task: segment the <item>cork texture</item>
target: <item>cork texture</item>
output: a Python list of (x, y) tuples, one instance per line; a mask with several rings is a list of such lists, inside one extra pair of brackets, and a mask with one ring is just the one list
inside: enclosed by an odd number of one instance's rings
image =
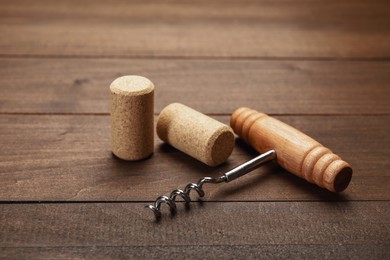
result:
[(113, 154), (122, 159), (127, 160), (140, 160), (148, 157), (153, 153), (154, 143), (154, 127), (153, 122), (154, 118), (154, 85), (150, 80), (144, 77), (131, 75), (133, 76), (125, 76), (118, 78), (112, 82), (110, 86), (111, 96), (111, 126), (112, 148)]
[(231, 154), (234, 147), (234, 135), (232, 129), (228, 126), (197, 111), (182, 104), (178, 103), (173, 103), (164, 108), (160, 114), (157, 124), (157, 133), (159, 138), (181, 151), (210, 166), (216, 166), (226, 161)]

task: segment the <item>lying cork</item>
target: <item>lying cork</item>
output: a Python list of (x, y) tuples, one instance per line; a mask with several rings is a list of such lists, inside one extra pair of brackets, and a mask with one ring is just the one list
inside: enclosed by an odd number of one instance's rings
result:
[(124, 76), (116, 79), (110, 84), (111, 96), (111, 122), (112, 150), (113, 154), (122, 159), (127, 160), (138, 160), (143, 159), (149, 156), (153, 153), (154, 143), (154, 129), (153, 125), (154, 117), (154, 85), (149, 79), (139, 76)]
[(180, 103), (173, 103), (164, 108), (160, 114), (157, 124), (157, 133), (159, 138), (173, 146), (179, 150), (189, 155), (210, 166), (216, 166), (226, 161), (232, 152), (234, 145), (234, 135), (232, 129), (228, 126)]

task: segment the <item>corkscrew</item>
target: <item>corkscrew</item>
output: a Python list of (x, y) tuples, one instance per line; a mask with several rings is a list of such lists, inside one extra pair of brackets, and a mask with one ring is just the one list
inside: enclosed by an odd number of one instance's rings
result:
[(183, 190), (179, 189), (173, 190), (169, 196), (161, 196), (156, 199), (155, 203), (150, 205), (146, 206), (154, 212), (156, 219), (161, 219), (161, 205), (164, 203), (168, 205), (172, 213), (176, 211), (176, 199), (178, 196), (182, 198), (187, 205), (191, 202), (190, 193), (192, 190), (196, 191), (199, 197), (204, 197), (205, 193), (203, 189), (203, 185), (207, 183), (214, 184), (222, 183), (223, 182), (227, 183), (236, 179), (250, 172), (259, 167), (265, 163), (275, 158), (276, 154), (274, 150), (271, 150), (256, 157), (234, 168), (227, 172), (223, 175), (217, 178), (207, 177), (202, 178), (196, 183), (188, 183)]
[(261, 154), (253, 159), (236, 167), (217, 178), (205, 177), (201, 179), (196, 183), (190, 183), (183, 190), (179, 189), (174, 190), (169, 196), (161, 196), (156, 199), (156, 203), (146, 206), (153, 211), (158, 220), (161, 216), (161, 204), (167, 204), (172, 212), (176, 212), (176, 199), (179, 195), (187, 205), (191, 201), (190, 196), (191, 190), (195, 190), (201, 198), (204, 194), (203, 185), (207, 183), (215, 184), (234, 180), (257, 168), (270, 160), (275, 159), (280, 166), (297, 176), (332, 192), (340, 192), (346, 189), (349, 184), (352, 177), (352, 167), (338, 156), (315, 140), (296, 129), (278, 120), (267, 115), (248, 108), (240, 108), (233, 113), (230, 122), (230, 124), (236, 134), (249, 144)]

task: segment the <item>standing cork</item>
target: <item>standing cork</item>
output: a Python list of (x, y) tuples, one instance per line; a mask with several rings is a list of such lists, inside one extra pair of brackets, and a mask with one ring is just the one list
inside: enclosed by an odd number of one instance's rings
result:
[(123, 76), (113, 81), (110, 86), (111, 94), (111, 124), (112, 146), (112, 152), (118, 157), (125, 160), (138, 160), (143, 159), (149, 156), (153, 153), (154, 141), (153, 122), (154, 118), (154, 85), (149, 79), (139, 76)]
[(170, 144), (176, 148), (189, 155), (210, 166), (215, 166), (225, 162), (232, 152), (234, 145), (234, 135), (232, 129), (228, 126), (182, 104), (177, 103), (173, 103), (164, 108), (159, 117), (157, 124), (157, 134), (162, 140)]

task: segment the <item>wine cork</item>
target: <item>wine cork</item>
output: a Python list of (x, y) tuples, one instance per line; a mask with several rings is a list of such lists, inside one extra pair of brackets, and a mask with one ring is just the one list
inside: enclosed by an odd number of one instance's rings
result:
[(144, 77), (131, 75), (120, 77), (114, 80), (110, 85), (111, 97), (111, 124), (112, 150), (113, 154), (122, 159), (127, 160), (138, 160), (143, 159), (149, 156), (153, 153), (154, 143), (154, 86), (150, 80)]
[(157, 124), (157, 133), (159, 138), (181, 151), (210, 166), (216, 166), (226, 161), (232, 152), (234, 145), (234, 135), (232, 129), (228, 126), (180, 103), (173, 103), (164, 108), (160, 114)]

